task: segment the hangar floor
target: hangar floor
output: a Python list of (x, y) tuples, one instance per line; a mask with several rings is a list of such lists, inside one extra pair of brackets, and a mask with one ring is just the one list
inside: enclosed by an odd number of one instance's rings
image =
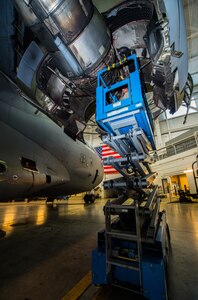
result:
[[(97, 231), (101, 230), (104, 226), (103, 206), (106, 201), (101, 199), (90, 205), (85, 205), (82, 199), (77, 198), (46, 205), (43, 201), (24, 203), (0, 203), (0, 210), (0, 300), (47, 300), (74, 299), (73, 296), (65, 296), (91, 270), (91, 251), (95, 247)], [(172, 199), (171, 203), (167, 200), (163, 200), (161, 208), (166, 209), (168, 221), (171, 233), (172, 252), (169, 263), (169, 300), (198, 300), (198, 294), (198, 203), (188, 204), (180, 204)], [(144, 299), (143, 297), (136, 295), (114, 288), (109, 287), (97, 288), (91, 286), (80, 299), (85, 300), (116, 299)]]

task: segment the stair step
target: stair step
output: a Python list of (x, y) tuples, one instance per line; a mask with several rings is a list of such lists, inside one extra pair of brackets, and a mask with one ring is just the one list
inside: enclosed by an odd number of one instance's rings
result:
[(120, 231), (107, 231), (106, 234), (116, 238), (124, 239), (133, 241), (137, 241), (137, 235), (132, 234), (128, 233), (124, 233)]
[[(107, 263), (113, 265), (125, 268), (131, 269), (136, 271), (140, 271), (138, 272), (142, 271), (140, 269), (140, 267), (134, 266), (134, 262), (128, 261), (123, 260), (125, 259), (114, 258), (110, 258), (112, 259), (107, 260)], [(139, 264), (138, 262), (136, 263), (135, 261), (135, 264)]]
[(129, 291), (134, 292), (138, 294), (142, 294), (143, 292), (141, 288), (141, 287), (125, 283), (121, 282), (112, 282), (112, 284), (113, 286), (121, 288)]

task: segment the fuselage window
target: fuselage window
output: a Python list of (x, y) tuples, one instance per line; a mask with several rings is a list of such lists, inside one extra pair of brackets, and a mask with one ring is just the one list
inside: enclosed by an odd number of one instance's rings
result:
[(27, 158), (23, 157), (21, 159), (21, 163), (22, 167), (31, 171), (35, 171), (38, 172), (38, 170), (36, 166), (36, 162)]
[(50, 175), (46, 175), (46, 183), (51, 183), (51, 176)]
[(97, 168), (93, 181), (92, 180), (92, 184), (94, 184), (98, 176), (98, 175), (99, 172)]
[(7, 171), (7, 167), (5, 163), (6, 162), (0, 161), (0, 174), (2, 174), (6, 172)]

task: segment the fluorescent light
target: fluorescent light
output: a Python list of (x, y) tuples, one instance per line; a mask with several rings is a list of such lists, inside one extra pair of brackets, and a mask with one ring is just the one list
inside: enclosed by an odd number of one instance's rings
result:
[(194, 171), (191, 169), (190, 170), (186, 170), (182, 171), (185, 173), (189, 173)]

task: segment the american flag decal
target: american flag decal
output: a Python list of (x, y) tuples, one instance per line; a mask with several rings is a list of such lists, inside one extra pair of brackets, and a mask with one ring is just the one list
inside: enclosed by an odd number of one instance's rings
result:
[[(116, 158), (120, 158), (121, 157), (117, 152), (113, 150), (107, 145), (103, 145), (99, 147), (96, 147), (95, 149), (101, 159), (102, 160), (107, 157), (112, 156)], [(104, 168), (104, 173), (107, 174), (115, 174), (119, 172), (111, 166), (103, 166)]]

